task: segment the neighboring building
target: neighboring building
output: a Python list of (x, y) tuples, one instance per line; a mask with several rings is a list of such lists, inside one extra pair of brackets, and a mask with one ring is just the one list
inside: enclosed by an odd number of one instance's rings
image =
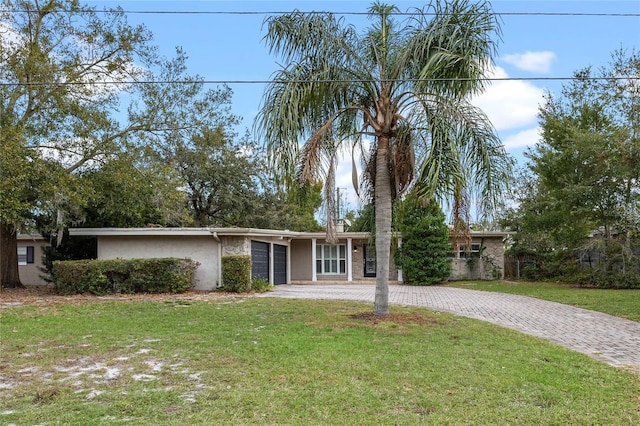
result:
[[(360, 232), (339, 232), (337, 244), (327, 244), (324, 232), (315, 233), (245, 228), (79, 228), (70, 230), (70, 236), (97, 236), (98, 259), (175, 257), (192, 259), (200, 264), (196, 276), (196, 290), (211, 290), (222, 285), (221, 260), (223, 256), (243, 254), (252, 256), (252, 274), (267, 279), (274, 284), (284, 284), (325, 281), (352, 282), (374, 281), (376, 276), (375, 251), (368, 243), (369, 234)], [(471, 254), (465, 251), (455, 250), (452, 268), (452, 279), (491, 279), (502, 278), (503, 262), (503, 240), (507, 233), (472, 233), (472, 250), (476, 247), (479, 256), (463, 257)], [(402, 272), (394, 267), (393, 255), (390, 262), (390, 281), (402, 283)]]
[(453, 252), (452, 268), (450, 278), (450, 280), (487, 280), (502, 279), (504, 276), (504, 240), (510, 234), (507, 232), (477, 232), (471, 231), (471, 242), (470, 246), (458, 245)]
[(48, 283), (42, 277), (43, 273), (41, 269), (43, 268), (42, 258), (43, 254), (43, 248), (49, 244), (43, 237), (37, 234), (32, 235), (18, 234), (17, 239), (18, 263), (18, 271), (21, 282), (26, 285), (44, 285)]

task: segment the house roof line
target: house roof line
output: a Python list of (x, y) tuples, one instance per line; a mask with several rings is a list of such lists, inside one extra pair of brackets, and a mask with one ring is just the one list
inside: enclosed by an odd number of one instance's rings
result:
[(38, 233), (29, 233), (25, 234), (21, 233), (17, 233), (17, 240), (22, 241), (28, 240), (35, 241), (41, 241), (46, 239), (40, 234)]
[[(304, 238), (314, 238), (323, 239), (327, 236), (325, 232), (304, 232), (285, 230), (280, 230), (253, 228), (224, 228), (202, 227), (196, 228), (178, 227), (174, 228), (158, 227), (147, 227), (145, 228), (70, 228), (69, 231), (70, 236), (210, 236), (236, 236), (277, 237), (297, 239)], [(511, 232), (497, 231), (471, 231), (471, 236), (476, 238), (487, 237), (505, 237), (514, 233)], [(369, 232), (340, 232), (335, 235), (339, 238), (369, 238)]]

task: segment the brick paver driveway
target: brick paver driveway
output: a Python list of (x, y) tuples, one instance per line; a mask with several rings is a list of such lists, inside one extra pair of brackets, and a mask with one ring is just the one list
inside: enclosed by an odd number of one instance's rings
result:
[[(447, 287), (420, 287), (397, 285), (390, 285), (389, 302), (393, 304), (407, 306), (417, 306), (483, 320), (545, 339), (618, 367), (627, 367), (640, 373), (640, 323), (597, 312), (524, 296)], [(310, 299), (349, 300), (374, 303), (375, 286), (367, 284), (324, 284), (306, 285), (278, 285), (273, 292), (264, 293), (261, 297), (298, 298)]]

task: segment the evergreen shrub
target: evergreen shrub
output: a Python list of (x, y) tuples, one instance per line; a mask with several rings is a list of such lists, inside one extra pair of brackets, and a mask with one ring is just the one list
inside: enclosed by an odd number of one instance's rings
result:
[(620, 289), (640, 289), (640, 273), (636, 271), (629, 271), (625, 272), (600, 272), (592, 274), (592, 283), (596, 286), (601, 288)]
[(431, 285), (445, 281), (449, 278), (451, 271), (451, 262), (450, 253), (452, 249), (449, 237), (449, 229), (445, 222), (445, 215), (434, 200), (425, 202), (408, 197), (401, 208), (399, 226), (402, 233), (402, 247), (396, 251), (395, 258), (396, 265), (402, 269), (404, 282), (409, 285)]
[(226, 291), (239, 293), (248, 292), (251, 290), (251, 256), (247, 255), (231, 255), (222, 257), (222, 275), (223, 285), (221, 290)]
[(155, 259), (113, 259), (62, 261), (53, 261), (52, 277), (56, 292), (60, 294), (81, 294), (86, 293), (100, 295), (126, 293), (179, 293), (184, 292), (195, 285), (195, 274), (198, 264), (190, 259), (168, 258), (159, 258)]

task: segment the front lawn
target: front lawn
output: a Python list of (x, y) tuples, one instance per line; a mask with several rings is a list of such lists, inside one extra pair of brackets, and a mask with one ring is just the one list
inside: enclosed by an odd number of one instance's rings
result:
[(541, 425), (640, 424), (640, 377), (542, 340), (482, 322), (417, 308), (394, 308), (387, 319), (371, 318), (371, 305), (342, 302), (245, 298), (226, 298), (197, 301), (175, 299), (166, 301), (102, 300), (96, 298), (75, 303), (49, 303), (0, 309), (0, 424), (84, 425), (88, 424), (183, 425), (242, 424), (332, 424), (341, 425), (384, 424), (409, 425), (514, 424)]
[(447, 283), (448, 286), (478, 290), (498, 292), (522, 295), (553, 301), (592, 310), (602, 312), (640, 322), (640, 289), (609, 289), (587, 288), (561, 283), (535, 282), (528, 282), (520, 281), (516, 282), (504, 281), (462, 281)]

